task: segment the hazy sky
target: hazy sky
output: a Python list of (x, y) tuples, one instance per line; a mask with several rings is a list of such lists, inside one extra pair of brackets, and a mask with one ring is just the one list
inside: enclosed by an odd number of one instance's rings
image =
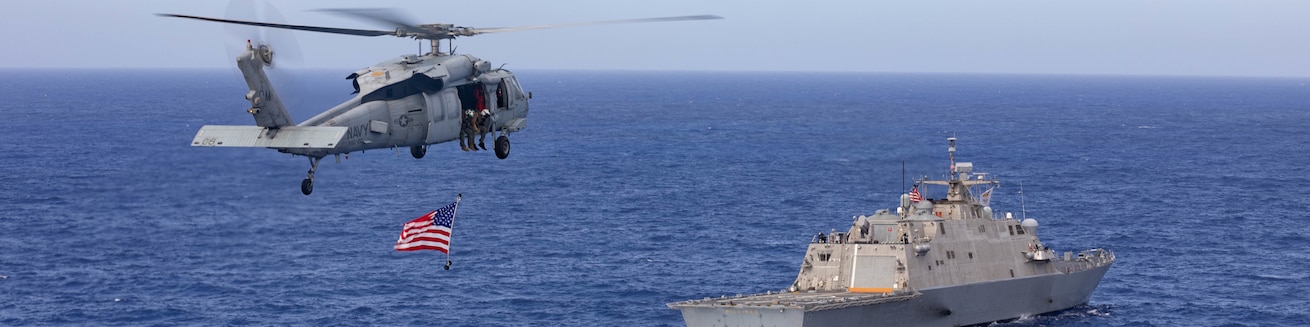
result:
[[(474, 55), (510, 69), (568, 69), (923, 72), (1264, 76), (1310, 76), (1310, 1), (1216, 0), (895, 0), (848, 0), (764, 1), (753, 0), (563, 1), (495, 0), (455, 1), (381, 1), (270, 1), (288, 23), (366, 29), (388, 29), (367, 23), (312, 10), (327, 8), (393, 7), (425, 23), (447, 23), (476, 27), (498, 27), (615, 19), (704, 14), (721, 15), (725, 20), (597, 26), (492, 34), (455, 40), (459, 52)], [(230, 1), (154, 1), (46, 0), (42, 1), (6, 1), (0, 11), (0, 39), (8, 43), (0, 53), (0, 67), (223, 68), (232, 66), (228, 48), (242, 46), (223, 24), (152, 16), (156, 13), (174, 13), (224, 18)], [(420, 49), (417, 41), (392, 37), (360, 37), (295, 31), (294, 38), (303, 54), (301, 67), (353, 70)]]

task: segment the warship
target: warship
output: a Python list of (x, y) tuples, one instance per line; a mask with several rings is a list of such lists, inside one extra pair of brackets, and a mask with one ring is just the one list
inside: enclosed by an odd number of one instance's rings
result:
[[(687, 326), (950, 326), (973, 325), (1039, 315), (1085, 304), (1116, 258), (1111, 251), (1099, 248), (1058, 254), (1039, 240), (1037, 220), (1029, 218), (1016, 219), (1011, 211), (999, 216), (989, 205), (992, 191), (1000, 182), (974, 170), (971, 162), (955, 162), (955, 138), (949, 138), (950, 172), (946, 180), (919, 179), (909, 193), (903, 193), (896, 210), (882, 209), (870, 216), (856, 216), (849, 230), (817, 234), (808, 246), (795, 281), (785, 289), (761, 294), (713, 297), (666, 304), (669, 308), (680, 310)], [(925, 198), (927, 186), (946, 187), (945, 198)]]

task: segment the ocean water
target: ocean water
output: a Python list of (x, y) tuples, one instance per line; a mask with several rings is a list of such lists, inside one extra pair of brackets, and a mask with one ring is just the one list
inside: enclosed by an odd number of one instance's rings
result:
[[(239, 76), (232, 71), (9, 70), (0, 86), (0, 325), (238, 325), (675, 326), (683, 322), (665, 303), (695, 298), (781, 290), (792, 282), (811, 235), (848, 227), (852, 216), (894, 206), (903, 186), (902, 164), (910, 177), (942, 174), (947, 168), (946, 137), (959, 137), (958, 158), (1003, 180), (992, 207), (1039, 220), (1041, 237), (1059, 252), (1108, 247), (1120, 258), (1085, 307), (1003, 323), (1007, 326), (1293, 326), (1310, 324), (1310, 198), (1310, 107), (1310, 79), (898, 74), (519, 71), (520, 83), (534, 94), (528, 129), (514, 135), (510, 159), (498, 161), (491, 152), (464, 153), (453, 143), (435, 145), (424, 159), (412, 159), (405, 149), (367, 151), (320, 166), (313, 196), (298, 191), (308, 160), (262, 149), (192, 148), (189, 141), (202, 124), (251, 124)], [(464, 197), (455, 220), (451, 271), (440, 269), (446, 258), (436, 252), (400, 253), (391, 248), (404, 222), (452, 201), (458, 192)], [(299, 121), (349, 97), (348, 71), (291, 73), (285, 92)]]

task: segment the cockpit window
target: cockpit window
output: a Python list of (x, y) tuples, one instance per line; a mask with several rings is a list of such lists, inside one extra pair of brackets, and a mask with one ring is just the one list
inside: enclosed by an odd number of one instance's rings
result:
[(506, 79), (509, 89), (507, 94), (515, 99), (519, 99), (524, 98), (523, 92), (522, 91), (516, 80), (517, 79)]
[(507, 84), (503, 79), (499, 84), (496, 91), (496, 97), (497, 107), (503, 109), (507, 108), (508, 104), (506, 96), (507, 88)]

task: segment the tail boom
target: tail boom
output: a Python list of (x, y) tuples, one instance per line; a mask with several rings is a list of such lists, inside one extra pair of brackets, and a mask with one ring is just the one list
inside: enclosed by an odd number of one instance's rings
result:
[(272, 64), (273, 54), (271, 48), (263, 45), (256, 47), (248, 45), (246, 51), (237, 57), (237, 64), (249, 88), (249, 92), (245, 96), (252, 106), (247, 110), (254, 118), (258, 126), (276, 129), (285, 126), (291, 126), (295, 125), (277, 93), (276, 93), (263, 70), (265, 66)]

